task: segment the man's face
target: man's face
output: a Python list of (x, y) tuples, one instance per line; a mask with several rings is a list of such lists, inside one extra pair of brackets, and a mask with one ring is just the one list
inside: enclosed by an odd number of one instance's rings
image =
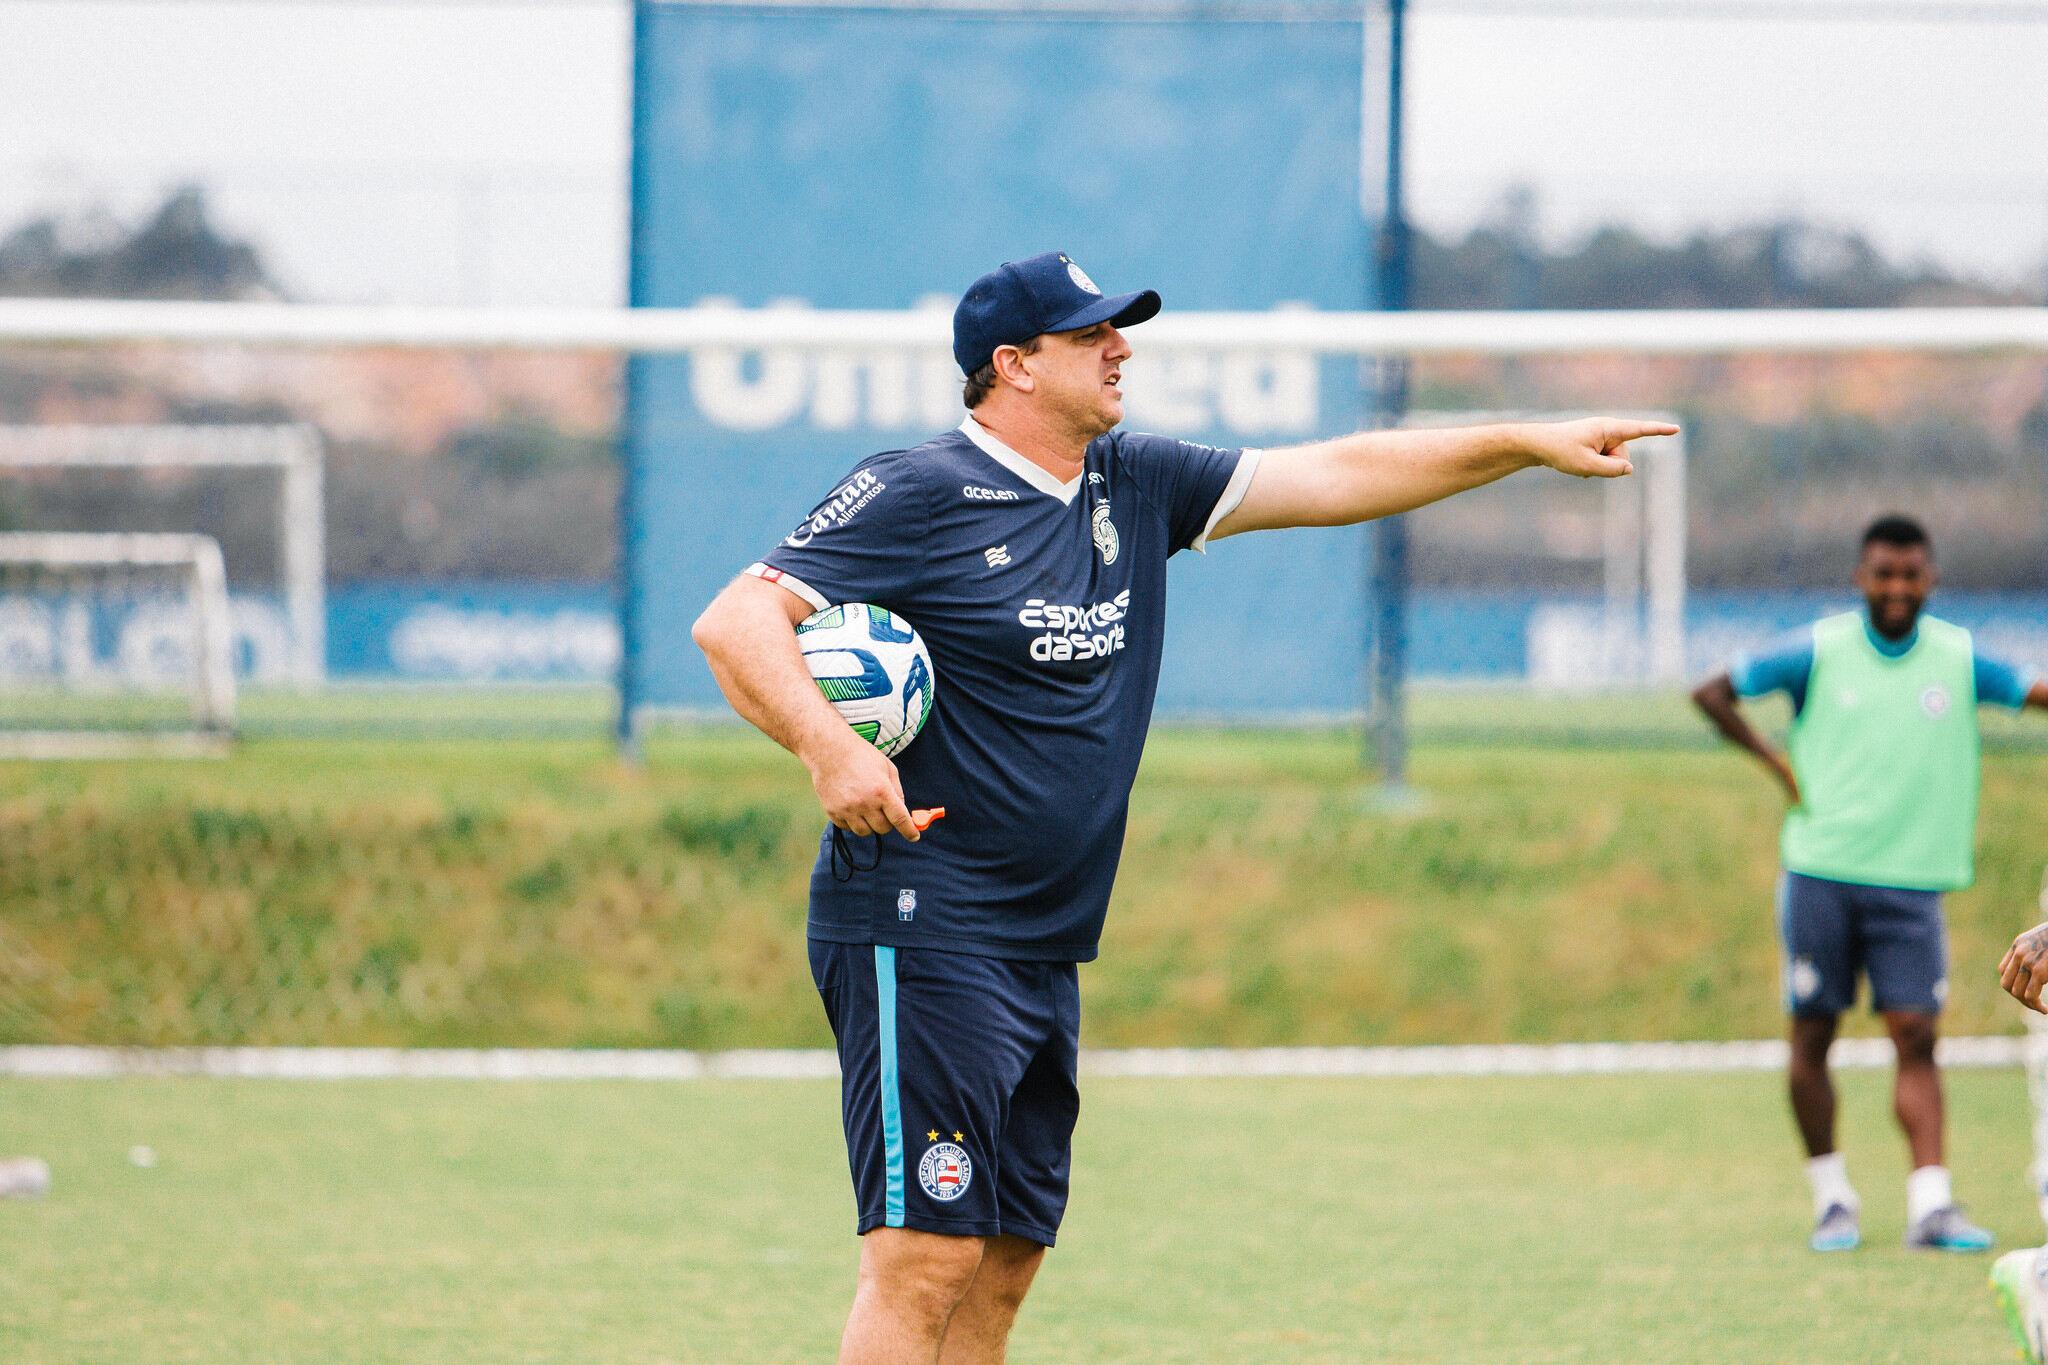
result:
[(1936, 573), (1926, 545), (1897, 546), (1878, 541), (1865, 546), (1856, 573), (1856, 584), (1865, 596), (1869, 618), (1878, 631), (1891, 639), (1904, 636), (1912, 629), (1936, 581)]
[(1073, 331), (1044, 334), (1038, 351), (1021, 359), (1036, 382), (1032, 398), (1070, 426), (1093, 437), (1111, 430), (1124, 419), (1121, 385), (1121, 364), (1133, 354), (1122, 333), (1108, 322)]

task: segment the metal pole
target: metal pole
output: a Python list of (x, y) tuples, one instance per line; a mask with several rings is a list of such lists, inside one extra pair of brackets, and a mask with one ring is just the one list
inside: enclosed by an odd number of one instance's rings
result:
[(1686, 557), (1687, 535), (1685, 436), (1681, 435), (1652, 441), (1646, 470), (1648, 513), (1646, 530), (1651, 680), (1661, 686), (1683, 682), (1686, 674)]
[(314, 427), (298, 427), (293, 433), (290, 459), (283, 469), (280, 502), (280, 544), (287, 611), (293, 634), (292, 680), (300, 688), (318, 687), (325, 682), (326, 646), (326, 556), (324, 514), (324, 452), (321, 438)]
[(1600, 678), (1609, 683), (1635, 683), (1644, 677), (1644, 538), (1643, 493), (1648, 479), (1608, 480), (1603, 486), (1602, 539), (1603, 543)]
[[(616, 745), (621, 760), (637, 765), (643, 757), (638, 717), (642, 701), (642, 589), (638, 561), (643, 535), (639, 485), (644, 462), (649, 457), (643, 430), (645, 420), (644, 369), (650, 359), (630, 352), (624, 360), (619, 450), (621, 465), (619, 504), (618, 617), (620, 648), (617, 683)], [(645, 227), (644, 96), (649, 84), (644, 66), (654, 48), (645, 31), (650, 16), (645, 0), (634, 0), (634, 29), (628, 304), (634, 308), (648, 305), (642, 236)]]
[(200, 678), (202, 728), (215, 733), (231, 733), (235, 723), (235, 688), (231, 623), (226, 613), (209, 611), (206, 604), (227, 602), (227, 585), (224, 564), (217, 540), (206, 536), (183, 537), (191, 543), (193, 600), (199, 657), (195, 662)]
[[(1371, 561), (1373, 597), (1370, 722), (1371, 761), (1377, 767), (1384, 793), (1397, 796), (1405, 791), (1408, 742), (1405, 711), (1408, 631), (1409, 541), (1406, 517), (1396, 516), (1381, 520), (1373, 527)], [(1376, 257), (1379, 304), (1387, 311), (1407, 311), (1411, 295), (1411, 243), (1404, 198), (1404, 39), (1406, 0), (1388, 0), (1389, 84), (1385, 204)], [(1404, 358), (1391, 358), (1379, 366), (1377, 421), (1382, 428), (1398, 427), (1406, 416), (1409, 396), (1408, 364)]]

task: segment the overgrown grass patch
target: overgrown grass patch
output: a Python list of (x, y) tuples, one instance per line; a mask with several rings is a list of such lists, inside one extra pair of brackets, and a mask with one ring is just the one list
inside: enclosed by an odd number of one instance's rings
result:
[[(666, 737), (637, 771), (589, 741), (254, 741), (222, 763), (0, 764), (0, 1040), (120, 1043), (278, 1043), (736, 1046), (825, 1045), (830, 1039), (809, 981), (802, 940), (806, 888), (821, 821), (802, 768), (765, 741), (733, 726)], [(1367, 801), (1354, 736), (1340, 732), (1160, 729), (1148, 747), (1101, 959), (1082, 971), (1091, 1045), (1320, 1043), (1766, 1036), (1780, 1029), (1771, 911), (1779, 798), (1761, 774), (1731, 751), (1436, 745), (1416, 754), (1421, 810), (1389, 815)], [(1951, 898), (1954, 1031), (1996, 1031), (2014, 1025), (1989, 969), (2034, 911), (2048, 755), (2005, 751), (1986, 759), (1979, 886)]]

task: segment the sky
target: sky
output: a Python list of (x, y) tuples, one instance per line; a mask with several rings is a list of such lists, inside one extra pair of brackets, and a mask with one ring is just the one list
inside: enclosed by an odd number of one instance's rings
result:
[[(332, 301), (603, 305), (623, 299), (630, 17), (621, 0), (441, 0), (0, 0), (0, 226), (41, 210), (96, 206), (130, 217), (180, 181), (207, 183), (225, 226), (260, 243), (295, 296)], [(1885, 16), (1886, 0), (1763, 0), (1770, 18), (1740, 14), (1753, 0), (1592, 0), (1575, 15), (1572, 0), (1413, 0), (1410, 70), (1411, 194), (1419, 223), (1457, 232), (1494, 212), (1510, 184), (1536, 189), (1544, 233), (1562, 241), (1602, 221), (1628, 221), (1662, 234), (1796, 213), (1865, 231), (1891, 252), (1989, 278), (2039, 281), (2048, 264), (2048, 23), (1998, 17), (1999, 0), (1961, 0), (1960, 18), (1930, 19), (1944, 0), (1904, 0), (1907, 18)], [(1806, 18), (1834, 7), (1856, 18)]]

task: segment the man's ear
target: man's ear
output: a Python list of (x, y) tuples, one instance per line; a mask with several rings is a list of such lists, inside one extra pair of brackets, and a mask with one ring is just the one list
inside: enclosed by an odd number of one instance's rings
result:
[(1025, 355), (1017, 346), (1005, 346), (997, 347), (992, 356), (992, 362), (998, 375), (1013, 387), (1026, 392), (1032, 391), (1035, 387), (1035, 379), (1025, 366)]

